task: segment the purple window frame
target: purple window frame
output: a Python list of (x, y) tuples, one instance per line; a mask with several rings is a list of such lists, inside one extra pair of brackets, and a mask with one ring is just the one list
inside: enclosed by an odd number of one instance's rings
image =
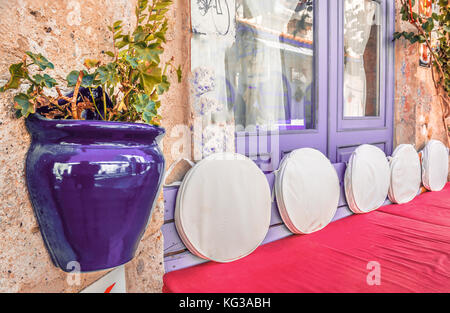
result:
[[(275, 150), (271, 149), (270, 133), (261, 135), (258, 131), (252, 132), (236, 132), (236, 151), (246, 155), (255, 161), (263, 171), (267, 173), (276, 170), (283, 156), (298, 148), (305, 147), (309, 147), (317, 149), (327, 155), (327, 124), (326, 120), (328, 103), (327, 94), (328, 87), (327, 70), (328, 48), (327, 32), (328, 32), (327, 4), (325, 0), (315, 1), (314, 8), (314, 38), (313, 42), (314, 58), (314, 62), (313, 66), (314, 70), (314, 92), (312, 93), (315, 129), (295, 130), (280, 130), (279, 135), (279, 149)], [(257, 146), (258, 154), (248, 152), (256, 150), (250, 148)], [(262, 146), (269, 147), (269, 151), (266, 149), (258, 149)]]
[[(299, 130), (279, 130), (279, 149), (271, 149), (270, 133), (250, 132), (236, 132), (236, 152), (247, 155), (255, 161), (265, 173), (269, 173), (277, 169), (283, 156), (296, 149), (306, 147), (317, 149), (326, 155), (334, 163), (346, 162), (355, 148), (362, 144), (372, 144), (381, 148), (388, 155), (392, 154), (393, 136), (394, 71), (394, 47), (393, 36), (395, 24), (395, 4), (387, 0), (373, 0), (381, 4), (382, 18), (381, 36), (380, 43), (380, 91), (379, 99), (380, 111), (378, 116), (366, 117), (343, 117), (343, 110), (343, 60), (344, 55), (343, 40), (343, 22), (344, 0), (315, 0), (314, 7), (314, 84), (313, 102), (315, 122), (315, 129)], [(256, 151), (250, 147), (257, 147), (257, 153), (249, 151)]]

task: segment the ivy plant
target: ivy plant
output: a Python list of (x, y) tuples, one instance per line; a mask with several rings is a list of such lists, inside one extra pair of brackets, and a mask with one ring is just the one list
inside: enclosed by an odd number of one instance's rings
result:
[[(419, 43), (426, 44), (430, 52), (433, 66), (431, 68), (434, 84), (441, 101), (443, 113), (444, 126), (446, 123), (446, 118), (450, 116), (450, 23), (450, 9), (449, 0), (432, 0), (432, 5), (439, 5), (439, 12), (435, 12), (429, 17), (418, 14), (414, 9), (417, 0), (401, 0), (401, 7), (400, 12), (402, 20), (409, 22), (415, 29), (415, 31), (407, 32), (397, 32), (393, 35), (395, 40), (402, 38), (406, 39), (412, 44)], [(432, 34), (437, 35), (438, 49), (433, 49), (432, 44)]]
[[(17, 110), (17, 115), (26, 117), (31, 113), (37, 112), (48, 118), (81, 119), (92, 117), (108, 121), (142, 122), (159, 126), (161, 117), (158, 112), (161, 105), (160, 97), (170, 89), (169, 71), (175, 71), (179, 82), (182, 77), (181, 66), (175, 67), (173, 57), (166, 61), (161, 61), (161, 56), (164, 52), (164, 46), (168, 29), (167, 13), (173, 0), (139, 0), (135, 11), (137, 22), (133, 30), (129, 32), (124, 31), (122, 21), (116, 21), (109, 27), (113, 40), (113, 51), (104, 52), (110, 60), (105, 63), (95, 59), (84, 59), (84, 68), (72, 71), (66, 76), (67, 87), (74, 87), (74, 91), (69, 95), (62, 94), (55, 79), (44, 71), (55, 68), (43, 55), (27, 52), (20, 63), (9, 66), (10, 80), (0, 88), (0, 92), (12, 89), (18, 89), (25, 83), (30, 85), (27, 91), (18, 93), (14, 97), (14, 103)], [(52, 97), (47, 94), (48, 89), (55, 89), (57, 96)]]

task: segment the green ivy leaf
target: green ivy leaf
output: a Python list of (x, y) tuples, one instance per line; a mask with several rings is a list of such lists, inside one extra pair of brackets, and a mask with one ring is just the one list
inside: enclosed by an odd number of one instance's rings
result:
[(170, 82), (168, 81), (168, 77), (166, 75), (162, 75), (162, 79), (161, 83), (157, 86), (157, 89), (158, 95), (162, 95), (165, 92), (169, 90), (170, 86)]
[(429, 18), (423, 25), (422, 23), (422, 27), (425, 31), (425, 32), (429, 33), (433, 30), (434, 26), (434, 22), (432, 18)]
[(134, 57), (132, 57), (128, 55), (126, 56), (126, 60), (134, 70), (135, 69), (138, 67), (138, 59)]
[(154, 35), (155, 37), (159, 39), (163, 42), (166, 43), (166, 40), (165, 33), (161, 31), (160, 32), (156, 32)]
[(144, 40), (147, 36), (149, 34), (145, 31), (144, 30), (142, 26), (138, 26), (134, 32), (133, 34), (134, 38), (134, 42), (138, 43), (144, 41)]
[(39, 74), (37, 74), (33, 76), (34, 81), (39, 85), (43, 87), (52, 88), (57, 85), (57, 81), (47, 74), (41, 75)]
[(139, 0), (136, 8), (136, 16), (139, 17), (142, 12), (147, 8), (148, 4), (148, 0)]
[(154, 107), (154, 102), (150, 100), (150, 98), (145, 94), (136, 94), (136, 96), (134, 98), (134, 106), (136, 110), (138, 113), (142, 113), (147, 110), (151, 110), (152, 108), (152, 102)]
[(158, 64), (160, 63), (160, 59), (159, 55), (163, 52), (159, 44), (153, 44), (148, 46), (136, 45), (135, 48), (136, 52), (139, 59), (146, 61), (155, 62), (153, 63)]
[(72, 87), (76, 86), (76, 85), (79, 75), (80, 72), (78, 71), (71, 71), (66, 78), (67, 84), (68, 82), (68, 87)]
[(119, 81), (119, 77), (117, 72), (116, 65), (115, 63), (110, 63), (105, 66), (101, 66), (97, 69), (95, 73), (95, 77), (99, 80), (100, 84), (105, 84), (107, 83), (111, 85), (115, 85)]
[[(98, 85), (99, 82), (95, 80), (96, 76), (97, 76), (97, 72), (91, 73), (89, 73), (85, 70), (83, 70), (83, 76), (81, 84), (82, 87), (92, 87), (96, 85)], [(69, 73), (69, 74), (66, 78), (67, 83), (68, 81), (68, 87), (75, 87), (80, 73), (80, 71), (73, 71)]]
[[(141, 72), (140, 76), (141, 80), (141, 83), (145, 93), (147, 94), (151, 94), (153, 91), (156, 85), (160, 84), (162, 82), (162, 78), (161, 76), (149, 74)], [(158, 68), (159, 70), (161, 69), (159, 68)]]
[(115, 57), (114, 53), (110, 51), (106, 51), (105, 54), (113, 58)]
[(94, 85), (95, 73), (91, 74), (89, 74), (85, 72), (85, 73), (82, 80), (81, 86), (86, 87), (92, 87)]
[(113, 24), (113, 28), (115, 29), (121, 26), (122, 20), (117, 20), (119, 21), (115, 21)]
[(142, 120), (146, 123), (152, 124), (155, 117), (157, 117), (157, 111), (158, 107), (157, 103), (150, 99), (148, 95), (144, 94), (136, 94), (133, 98), (132, 104), (137, 112), (141, 114)]
[(161, 1), (157, 3), (156, 2), (155, 8), (156, 10), (160, 10), (166, 8), (171, 5), (173, 1), (171, 0), (163, 0)]
[(100, 64), (100, 61), (95, 59), (85, 59), (84, 64), (85, 67), (89, 69), (96, 67)]
[(0, 87), (0, 92), (3, 92), (9, 89), (16, 89), (20, 86), (21, 82), (22, 79), (26, 77), (26, 73), (22, 63), (18, 63), (16, 64), (12, 64), (9, 68), (10, 75), (10, 79), (8, 81), (4, 86)]
[(116, 41), (116, 46), (119, 50), (131, 43), (129, 35), (122, 35), (120, 36), (121, 40)]
[(34, 107), (30, 102), (30, 97), (26, 94), (22, 93), (18, 93), (14, 98), (15, 105), (14, 106), (20, 113), (21, 116), (27, 117), (30, 113), (34, 113), (35, 112)]
[(26, 54), (33, 60), (34, 64), (38, 65), (38, 66), (41, 70), (45, 70), (47, 68), (53, 69), (54, 67), (54, 65), (50, 62), (41, 54), (35, 54), (29, 51), (27, 51)]

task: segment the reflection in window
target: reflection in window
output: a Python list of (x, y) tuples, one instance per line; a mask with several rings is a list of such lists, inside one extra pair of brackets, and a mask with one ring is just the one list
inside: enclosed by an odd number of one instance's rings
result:
[(234, 110), (234, 119), (238, 130), (251, 126), (264, 127), (276, 127), (282, 129), (307, 129), (314, 128), (315, 116), (313, 93), (313, 0), (236, 0), (236, 39), (232, 46), (227, 50), (225, 63), (229, 97), (228, 95), (229, 108)]
[(380, 4), (372, 0), (345, 0), (344, 5), (344, 117), (352, 117), (379, 116), (379, 76), (380, 32), (381, 28), (380, 21)]

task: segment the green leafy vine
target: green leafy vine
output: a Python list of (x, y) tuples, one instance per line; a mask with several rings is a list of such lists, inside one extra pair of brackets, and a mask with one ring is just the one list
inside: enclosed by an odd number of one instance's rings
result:
[[(440, 99), (442, 109), (443, 121), (446, 129), (449, 130), (445, 119), (450, 116), (450, 22), (450, 9), (449, 0), (432, 0), (432, 5), (439, 5), (439, 13), (433, 12), (431, 16), (424, 16), (413, 11), (417, 0), (401, 0), (401, 6), (400, 13), (403, 21), (407, 21), (416, 28), (414, 32), (397, 32), (393, 35), (396, 40), (403, 38), (407, 40), (412, 44), (419, 43), (426, 44), (430, 52), (432, 65), (431, 70), (435, 88)], [(438, 43), (438, 49), (434, 49), (432, 45), (432, 37), (433, 33)]]
[[(86, 59), (84, 63), (85, 69), (71, 71), (66, 77), (67, 87), (74, 87), (74, 91), (71, 97), (62, 95), (56, 80), (44, 72), (48, 69), (53, 69), (54, 65), (46, 59), (43, 55), (27, 52), (20, 63), (9, 66), (10, 78), (6, 84), (0, 88), (0, 92), (4, 92), (10, 89), (19, 89), (24, 82), (30, 85), (27, 91), (18, 93), (14, 97), (14, 103), (18, 117), (22, 116), (26, 117), (36, 111), (48, 118), (83, 119), (83, 112), (87, 110), (96, 114), (101, 119), (107, 121), (142, 122), (159, 126), (161, 117), (158, 112), (161, 105), (160, 97), (170, 89), (169, 71), (175, 71), (179, 82), (181, 81), (182, 73), (180, 66), (175, 67), (173, 57), (167, 61), (161, 61), (161, 56), (164, 52), (164, 46), (168, 29), (168, 20), (166, 15), (173, 0), (139, 0), (135, 10), (137, 22), (134, 29), (128, 33), (123, 30), (122, 21), (116, 21), (109, 28), (113, 38), (113, 51), (105, 51), (111, 60), (105, 63), (92, 59)], [(46, 94), (47, 89), (55, 89), (58, 96), (53, 97)], [(100, 100), (94, 96), (94, 91), (99, 90), (100, 86), (102, 94)], [(80, 94), (81, 87), (90, 92), (88, 96)], [(35, 74), (31, 73), (30, 69), (35, 69)]]

